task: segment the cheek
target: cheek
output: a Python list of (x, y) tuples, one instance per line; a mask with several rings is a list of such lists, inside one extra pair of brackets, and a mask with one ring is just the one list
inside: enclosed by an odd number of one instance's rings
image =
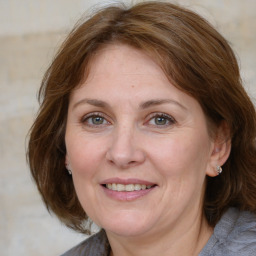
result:
[(102, 171), (102, 159), (104, 155), (104, 148), (102, 147), (102, 143), (98, 143), (94, 140), (90, 140), (90, 138), (86, 138), (81, 136), (77, 137), (73, 136), (73, 140), (71, 137), (66, 140), (67, 151), (70, 164), (72, 171), (72, 176), (75, 189), (79, 200), (85, 212), (89, 214), (94, 208), (95, 201), (97, 198), (96, 193), (98, 185), (98, 181), (97, 176), (101, 169)]
[[(188, 134), (184, 136), (173, 136), (173, 138), (168, 138), (159, 142), (152, 145), (158, 145), (154, 147), (151, 146), (151, 151), (150, 155), (153, 162), (156, 167), (166, 176), (176, 176), (193, 174), (197, 173), (201, 171), (204, 172), (209, 159), (209, 145), (210, 147), (208, 136), (201, 135), (193, 136)], [(147, 146), (150, 147), (150, 144)]]
[(104, 141), (100, 140), (91, 140), (87, 138), (78, 137), (73, 139), (67, 140), (67, 153), (70, 163), (70, 165), (75, 176), (77, 175), (82, 176), (90, 176), (94, 174), (97, 170), (97, 166), (99, 166), (104, 155), (105, 150), (103, 146), (104, 145)]

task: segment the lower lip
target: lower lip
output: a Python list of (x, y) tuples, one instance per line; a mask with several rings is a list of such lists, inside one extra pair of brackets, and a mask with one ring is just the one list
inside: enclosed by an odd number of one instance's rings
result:
[(132, 201), (142, 197), (150, 193), (151, 192), (156, 188), (154, 187), (152, 187), (148, 189), (135, 191), (130, 192), (122, 191), (117, 191), (111, 190), (103, 186), (102, 186), (104, 193), (109, 197), (116, 200), (123, 201)]

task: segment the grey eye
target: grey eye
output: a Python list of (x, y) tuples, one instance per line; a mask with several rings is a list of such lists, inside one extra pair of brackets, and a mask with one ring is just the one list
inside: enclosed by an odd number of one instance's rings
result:
[(164, 127), (170, 126), (174, 124), (175, 122), (175, 120), (170, 116), (166, 114), (160, 113), (154, 113), (148, 122), (149, 125), (155, 126), (160, 128), (161, 126)]
[(93, 116), (95, 117), (91, 117), (91, 123), (95, 125), (99, 125), (104, 123), (104, 118), (99, 116)]
[(155, 117), (154, 120), (156, 125), (166, 125), (168, 121), (165, 117)]
[(107, 124), (108, 123), (106, 119), (103, 117), (99, 115), (93, 115), (86, 117), (81, 121), (84, 123), (88, 125), (94, 126), (98, 126)]

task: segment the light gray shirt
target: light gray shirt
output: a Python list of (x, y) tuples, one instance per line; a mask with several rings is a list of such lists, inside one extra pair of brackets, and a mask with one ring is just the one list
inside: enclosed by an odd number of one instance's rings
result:
[[(222, 217), (215, 227), (212, 235), (207, 243), (198, 256), (256, 256), (256, 215), (249, 212), (241, 212), (234, 208), (230, 208)], [(92, 236), (75, 247), (68, 251), (61, 256), (108, 256), (110, 252), (110, 246), (104, 230)]]
[(199, 256), (256, 256), (256, 216), (249, 212), (241, 212), (234, 208), (230, 208), (222, 217), (215, 227), (214, 232), (205, 246), (200, 253)]

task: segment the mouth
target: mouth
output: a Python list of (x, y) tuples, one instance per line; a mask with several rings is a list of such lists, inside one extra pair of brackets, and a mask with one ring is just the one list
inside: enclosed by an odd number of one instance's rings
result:
[(101, 184), (103, 190), (107, 196), (115, 200), (122, 201), (132, 201), (143, 197), (150, 193), (151, 195), (151, 191), (155, 190), (154, 188), (158, 186), (158, 185), (148, 181), (137, 179), (128, 179), (112, 178), (110, 179), (104, 180)]
[(143, 190), (147, 190), (157, 185), (136, 184), (130, 184), (112, 183), (106, 183), (108, 184), (103, 184), (104, 187), (108, 189), (113, 191), (124, 192), (131, 192)]

